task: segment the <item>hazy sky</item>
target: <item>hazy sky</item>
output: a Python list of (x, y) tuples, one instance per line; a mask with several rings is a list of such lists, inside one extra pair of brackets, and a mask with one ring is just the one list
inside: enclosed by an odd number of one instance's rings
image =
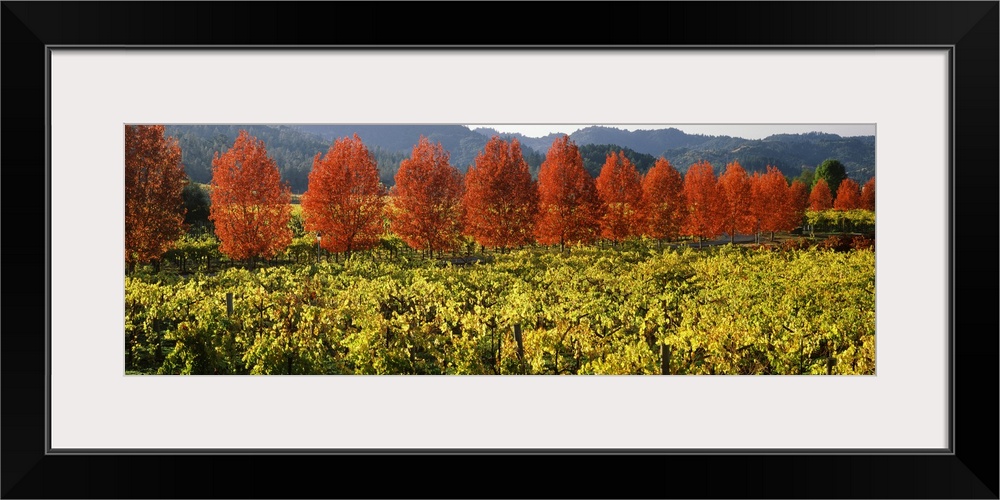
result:
[[(724, 135), (749, 139), (760, 139), (777, 133), (803, 133), (815, 131), (837, 134), (843, 136), (875, 136), (875, 124), (819, 124), (759, 125), (741, 124), (695, 125), (673, 124), (640, 125), (622, 124), (596, 124), (598, 125), (630, 130), (676, 128), (689, 134)], [(469, 124), (469, 128), (488, 127), (507, 133), (520, 133), (529, 137), (542, 137), (551, 133), (561, 133), (568, 134), (592, 124), (566, 125), (527, 125), (507, 124), (503, 125), (489, 124)]]

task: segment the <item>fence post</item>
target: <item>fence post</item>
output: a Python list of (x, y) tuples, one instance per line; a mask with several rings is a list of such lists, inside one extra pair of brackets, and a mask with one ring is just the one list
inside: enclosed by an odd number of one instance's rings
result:
[(671, 352), (669, 347), (663, 344), (660, 345), (661, 369), (661, 375), (670, 375), (669, 366), (670, 362)]
[(524, 356), (523, 345), (523, 340), (522, 335), (521, 324), (517, 323), (518, 324), (514, 324), (513, 329), (514, 336), (517, 344), (517, 351), (519, 360), (523, 361)]

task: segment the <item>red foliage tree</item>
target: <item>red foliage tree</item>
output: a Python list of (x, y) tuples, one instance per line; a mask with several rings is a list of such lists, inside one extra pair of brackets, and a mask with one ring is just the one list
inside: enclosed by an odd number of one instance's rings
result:
[(352, 138), (335, 139), (324, 158), (316, 154), (308, 180), (308, 187), (301, 200), (305, 229), (319, 233), (322, 247), (331, 252), (348, 252), (369, 249), (377, 245), (385, 229), (383, 217), (384, 201), (382, 197), (385, 188), (380, 184), (376, 161), (356, 133)]
[(272, 258), (286, 249), (292, 240), (292, 231), (289, 226), (291, 215), (291, 189), (281, 181), (276, 161), (268, 156), (264, 142), (249, 135), (246, 130), (241, 130), (232, 147), (223, 154), (216, 152), (213, 158), (213, 174), (211, 182), (211, 202), (209, 218), (214, 222), (216, 234), (220, 241), (220, 251), (233, 259), (240, 260), (262, 258)]
[(861, 190), (859, 185), (853, 180), (848, 178), (842, 181), (838, 189), (836, 199), (834, 202), (834, 208), (838, 210), (851, 210), (861, 208)]
[(125, 263), (131, 271), (136, 264), (158, 260), (183, 233), (185, 211), (182, 194), (187, 179), (181, 160), (181, 151), (176, 139), (164, 137), (164, 126), (129, 125), (125, 127)]
[(794, 215), (795, 209), (793, 205), (792, 194), (783, 174), (776, 167), (768, 166), (764, 175), (754, 175), (752, 183), (752, 213), (759, 226), (760, 231), (770, 232), (772, 242), (776, 231), (790, 230), (794, 228)]
[(790, 219), (789, 224), (793, 229), (803, 223), (803, 219), (805, 212), (809, 207), (809, 203), (810, 192), (806, 184), (799, 180), (794, 180), (790, 187), (790, 197), (791, 209), (789, 215)]
[(864, 185), (861, 190), (860, 208), (872, 211), (875, 211), (875, 178), (871, 177)]
[(582, 157), (577, 146), (565, 135), (553, 142), (540, 169), (538, 181), (539, 199), (539, 215), (535, 233), (539, 243), (567, 245), (593, 242), (597, 239), (600, 204), (594, 180), (584, 168)]
[(692, 164), (685, 175), (683, 194), (687, 204), (687, 214), (684, 226), (684, 233), (698, 238), (700, 248), (704, 239), (711, 239), (716, 237), (724, 231), (724, 200), (720, 190), (711, 164), (705, 161)]
[(642, 198), (641, 177), (634, 165), (625, 155), (622, 150), (617, 155), (613, 153), (607, 155), (605, 163), (595, 183), (601, 206), (600, 228), (602, 237), (614, 241), (622, 241), (641, 232), (642, 219), (641, 202)]
[(683, 197), (683, 179), (680, 173), (671, 165), (669, 161), (661, 157), (643, 178), (642, 185), (642, 205), (645, 235), (659, 240), (666, 239), (675, 239), (679, 236), (684, 219), (686, 207)]
[(538, 208), (538, 197), (537, 188), (522, 154), (519, 142), (515, 138), (509, 144), (495, 135), (486, 145), (466, 174), (463, 202), (465, 217), (465, 232), (474, 238), (477, 243), (485, 247), (509, 248), (529, 244), (534, 241), (534, 226)]
[(395, 185), (392, 191), (390, 217), (392, 230), (412, 248), (425, 249), (433, 256), (434, 251), (443, 251), (456, 249), (461, 233), (463, 182), (461, 173), (449, 163), (450, 156), (438, 142), (434, 147), (425, 136), (421, 136), (409, 159), (403, 160), (395, 177)]
[(814, 211), (820, 211), (827, 210), (833, 207), (833, 201), (831, 192), (825, 179), (819, 179), (814, 186), (810, 194), (809, 201), (810, 206), (809, 208)]
[(731, 242), (735, 242), (735, 237), (737, 233), (749, 234), (755, 231), (755, 221), (751, 211), (751, 183), (750, 178), (745, 170), (737, 161), (728, 164), (724, 173), (718, 179), (724, 230), (730, 234)]

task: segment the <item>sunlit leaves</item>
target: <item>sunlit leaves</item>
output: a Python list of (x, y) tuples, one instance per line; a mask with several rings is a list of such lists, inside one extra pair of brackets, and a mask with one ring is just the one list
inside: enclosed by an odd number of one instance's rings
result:
[(752, 182), (752, 194), (751, 213), (756, 221), (758, 230), (766, 232), (788, 231), (795, 228), (801, 222), (801, 214), (796, 209), (792, 194), (783, 174), (776, 167), (768, 166), (766, 174), (754, 176)]
[(403, 160), (395, 178), (396, 183), (391, 194), (389, 213), (392, 231), (401, 237), (411, 247), (432, 252), (455, 249), (458, 245), (458, 239), (462, 231), (462, 210), (463, 182), (460, 172), (449, 163), (449, 155), (439, 143), (433, 146), (426, 137), (421, 136), (418, 144), (414, 147), (410, 158)]
[(370, 249), (377, 245), (385, 230), (383, 218), (384, 200), (384, 187), (380, 184), (377, 166), (372, 156), (356, 133), (353, 138), (336, 139), (325, 156), (316, 155), (309, 177), (309, 185), (301, 200), (306, 230), (316, 232), (324, 249), (333, 252), (349, 252)]
[(232, 148), (221, 154), (216, 152), (213, 162), (213, 175), (211, 183), (211, 198), (210, 219), (214, 222), (216, 234), (220, 241), (220, 250), (232, 259), (271, 258), (283, 252), (292, 241), (292, 232), (288, 225), (291, 215), (291, 195), (289, 187), (281, 182), (276, 162), (267, 153), (265, 144), (241, 130)]
[(641, 178), (633, 163), (625, 155), (623, 151), (608, 154), (600, 174), (595, 182), (602, 209), (600, 221), (601, 237), (613, 241), (621, 241), (641, 233), (642, 221), (641, 201), (642, 197)]
[(517, 139), (513, 139), (509, 144), (495, 135), (485, 146), (465, 176), (465, 191), (463, 199), (465, 218), (465, 233), (473, 237), (476, 242), (485, 247), (513, 248), (532, 243), (534, 239), (533, 230), (538, 208), (538, 198), (537, 187), (532, 179)]
[(873, 177), (868, 180), (864, 185), (861, 190), (860, 208), (867, 210), (874, 211), (875, 209), (875, 178)]
[[(359, 259), (291, 268), (281, 267), (252, 271), (231, 268), (216, 275), (159, 281), (152, 277), (130, 277), (126, 282), (126, 366), (129, 370), (166, 373), (247, 374), (652, 374), (661, 372), (661, 345), (671, 353), (667, 371), (674, 374), (821, 374), (874, 373), (874, 252), (867, 250), (839, 253), (821, 250), (778, 252), (726, 247), (700, 251), (615, 250), (576, 246), (571, 252), (522, 250), (496, 256), (494, 263), (461, 268), (436, 266), (427, 260), (404, 263)], [(226, 293), (233, 295), (233, 311), (227, 311)], [(514, 338), (515, 327), (521, 332), (521, 349)]]
[(837, 196), (834, 202), (834, 208), (838, 210), (851, 210), (861, 208), (861, 189), (856, 182), (849, 178), (842, 181), (837, 192)]
[(683, 195), (683, 177), (667, 160), (661, 157), (644, 177), (642, 183), (643, 234), (656, 239), (676, 239), (680, 234), (686, 211), (686, 205)]
[(732, 239), (737, 233), (748, 234), (755, 232), (756, 228), (756, 220), (752, 213), (752, 192), (751, 179), (743, 167), (737, 162), (727, 164), (725, 172), (718, 179), (718, 194), (721, 207), (722, 226)]
[(687, 213), (683, 233), (702, 240), (715, 238), (724, 231), (725, 217), (725, 196), (720, 190), (711, 164), (707, 162), (700, 162), (690, 166), (685, 176), (683, 194), (687, 204)]
[(547, 245), (551, 244), (570, 245), (590, 243), (596, 240), (599, 228), (600, 204), (594, 179), (590, 175), (584, 168), (582, 157), (576, 144), (570, 141), (568, 134), (554, 140), (541, 167), (538, 180), (539, 200), (539, 212), (535, 235), (538, 243)]
[(833, 208), (833, 198), (829, 187), (825, 179), (819, 179), (811, 191), (809, 199), (809, 208), (814, 211), (821, 211)]

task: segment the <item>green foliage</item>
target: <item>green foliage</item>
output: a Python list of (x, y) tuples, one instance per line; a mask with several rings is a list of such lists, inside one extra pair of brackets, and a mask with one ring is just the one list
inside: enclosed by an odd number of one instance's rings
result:
[(812, 187), (820, 179), (824, 179), (827, 183), (834, 199), (836, 199), (837, 191), (841, 182), (847, 178), (846, 169), (844, 165), (839, 161), (835, 159), (827, 159), (818, 166), (815, 171), (813, 184), (809, 186)]
[(301, 205), (292, 205), (293, 209), (289, 220), (288, 225), (292, 232), (293, 238), (300, 238), (306, 236), (306, 230), (305, 232), (304, 222)]
[(631, 149), (611, 144), (588, 144), (579, 146), (580, 153), (584, 161), (584, 167), (592, 177), (596, 178), (600, 173), (603, 166), (607, 158), (608, 154), (616, 154), (620, 151), (624, 152), (626, 157), (632, 162), (640, 173), (648, 172), (655, 165), (656, 158), (648, 154), (639, 153)]
[(814, 170), (808, 167), (803, 167), (800, 173), (794, 180), (798, 180), (810, 189), (814, 186), (815, 182), (815, 177)]
[(204, 233), (196, 236), (189, 233), (176, 240), (173, 247), (164, 254), (164, 259), (173, 262), (181, 273), (185, 273), (200, 270), (210, 271), (212, 260), (218, 261), (221, 256), (219, 249), (219, 242), (212, 234)]
[(186, 211), (184, 220), (184, 224), (188, 226), (190, 232), (212, 232), (212, 224), (208, 217), (210, 208), (210, 198), (206, 186), (189, 180), (183, 189), (182, 194), (184, 205)]
[(182, 150), (182, 162), (188, 175), (193, 181), (208, 184), (212, 177), (212, 159), (215, 152), (224, 153), (233, 145), (240, 129), (245, 129), (252, 135), (265, 142), (268, 154), (276, 160), (281, 176), (282, 181), (290, 184), (293, 192), (304, 193), (308, 184), (308, 177), (315, 154), (328, 151), (330, 142), (318, 136), (304, 132), (295, 127), (254, 125), (166, 125), (166, 135), (176, 137)]
[[(303, 264), (252, 270), (235, 269), (177, 279), (139, 273), (126, 279), (126, 371), (144, 373), (225, 374), (659, 374), (661, 347), (670, 352), (669, 373), (718, 373), (874, 373), (874, 252), (867, 250), (836, 253), (818, 249), (783, 251), (748, 250), (730, 246), (702, 251), (667, 249), (638, 244), (615, 249), (575, 248), (568, 252), (531, 248), (493, 256), (492, 262), (458, 266), (408, 256), (390, 236), (380, 248), (336, 264), (302, 257)], [(233, 311), (227, 312), (226, 294), (232, 294)], [(514, 331), (519, 331), (523, 345), (519, 348)], [(312, 242), (302, 239), (303, 250)]]
[(845, 211), (830, 209), (822, 211), (807, 210), (805, 214), (806, 224), (811, 225), (814, 232), (862, 232), (869, 233), (875, 231), (875, 213), (869, 210), (857, 209)]
[(869, 251), (842, 253), (818, 250), (784, 252), (748, 251), (725, 248), (719, 252), (693, 263), (701, 288), (682, 304), (680, 327), (664, 341), (673, 350), (671, 373), (716, 374), (775, 374), (874, 373), (874, 253)]

